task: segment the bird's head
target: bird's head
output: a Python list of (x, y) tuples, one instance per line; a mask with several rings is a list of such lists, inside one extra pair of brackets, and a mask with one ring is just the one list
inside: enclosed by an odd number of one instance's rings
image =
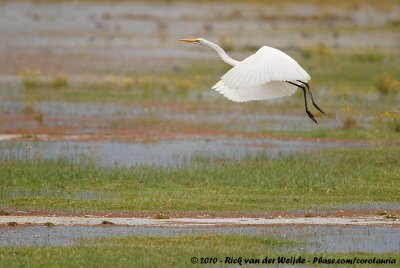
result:
[(204, 39), (202, 38), (193, 38), (191, 39), (179, 39), (179, 41), (191, 43), (196, 44), (203, 45), (204, 43)]

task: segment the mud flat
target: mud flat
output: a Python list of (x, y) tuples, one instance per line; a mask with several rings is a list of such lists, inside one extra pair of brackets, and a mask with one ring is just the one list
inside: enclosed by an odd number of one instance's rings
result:
[[(38, 246), (45, 245), (50, 246), (71, 245), (85, 243), (83, 239), (92, 239), (104, 237), (153, 236), (168, 236), (206, 234), (231, 234), (269, 236), (294, 240), (302, 242), (302, 250), (309, 252), (359, 252), (363, 251), (374, 252), (397, 252), (400, 239), (400, 220), (390, 219), (379, 216), (345, 216), (292, 217), (288, 216), (272, 218), (240, 217), (206, 218), (175, 218), (163, 219), (130, 217), (70, 216), (0, 216), (0, 247), (15, 246)], [(8, 226), (11, 221), (15, 227)]]
[(89, 216), (75, 216), (4, 216), (0, 217), (0, 224), (6, 224), (12, 222), (19, 224), (38, 224), (36, 225), (51, 223), (55, 225), (74, 226), (91, 226), (105, 224), (111, 224), (129, 226), (138, 226), (177, 227), (204, 226), (245, 226), (252, 225), (256, 226), (283, 225), (329, 225), (346, 226), (350, 225), (359, 226), (387, 226), (400, 227), (400, 221), (396, 219), (385, 218), (377, 216), (336, 217), (297, 217), (259, 218), (248, 218), (244, 217), (234, 218), (180, 218), (158, 219), (145, 218), (123, 217), (100, 217), (87, 215)]

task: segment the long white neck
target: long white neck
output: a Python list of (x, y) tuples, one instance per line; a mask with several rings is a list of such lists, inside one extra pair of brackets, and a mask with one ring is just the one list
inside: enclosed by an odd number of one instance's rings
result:
[(211, 48), (216, 51), (224, 62), (232, 66), (234, 66), (238, 64), (240, 62), (233, 59), (229, 56), (226, 53), (222, 48), (215, 44), (207, 40), (202, 39), (201, 45), (203, 45)]

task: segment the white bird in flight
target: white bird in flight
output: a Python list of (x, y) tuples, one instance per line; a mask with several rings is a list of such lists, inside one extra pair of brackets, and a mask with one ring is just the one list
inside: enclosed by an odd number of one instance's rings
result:
[(222, 76), (220, 81), (211, 88), (215, 90), (231, 100), (237, 102), (245, 102), (255, 100), (264, 100), (293, 95), (299, 87), (303, 90), (306, 114), (316, 123), (317, 122), (313, 114), (308, 110), (307, 101), (307, 90), (315, 108), (323, 114), (327, 115), (315, 102), (309, 86), (310, 76), (295, 60), (280, 50), (266, 46), (261, 47), (256, 53), (248, 57), (242, 61), (237, 61), (228, 56), (222, 48), (215, 44), (202, 38), (197, 38), (193, 39), (180, 39), (179, 41), (187, 42), (201, 45), (209, 47), (216, 51), (224, 62), (234, 67)]

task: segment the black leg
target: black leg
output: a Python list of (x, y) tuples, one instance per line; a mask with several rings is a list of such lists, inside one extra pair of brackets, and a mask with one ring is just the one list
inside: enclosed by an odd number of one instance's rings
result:
[(308, 110), (307, 100), (307, 96), (306, 89), (305, 87), (289, 81), (285, 81), (288, 83), (298, 87), (302, 89), (304, 94), (305, 109), (307, 114), (311, 119), (312, 120), (316, 123), (318, 124), (318, 123), (315, 118), (313, 114)]
[(315, 102), (309, 86), (309, 84), (300, 80), (296, 80), (299, 82), (305, 85), (307, 89), (311, 99), (312, 103), (316, 109), (322, 113), (322, 114), (326, 115), (326, 114)]

